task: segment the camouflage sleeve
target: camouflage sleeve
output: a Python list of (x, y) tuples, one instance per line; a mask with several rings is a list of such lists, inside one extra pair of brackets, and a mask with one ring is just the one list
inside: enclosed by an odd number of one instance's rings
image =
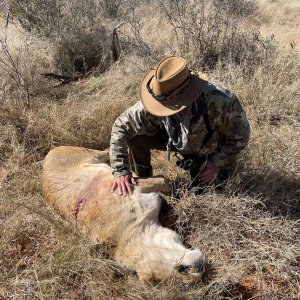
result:
[(212, 115), (217, 128), (216, 129), (221, 132), (224, 137), (221, 145), (216, 153), (211, 156), (212, 161), (219, 167), (224, 167), (240, 153), (246, 146), (249, 140), (250, 134), (250, 126), (245, 113), (237, 97), (233, 94), (231, 94), (231, 97), (226, 97), (222, 99), (218, 98), (219, 96), (215, 96), (217, 99), (213, 99), (214, 107)]
[(160, 128), (160, 122), (158, 118), (152, 115), (145, 111), (141, 102), (137, 102), (135, 105), (129, 108), (120, 115), (115, 121), (112, 127), (110, 143), (110, 161), (111, 165), (114, 170), (113, 173), (115, 177), (128, 174), (130, 173), (130, 169), (128, 155), (128, 150), (127, 141), (138, 135), (148, 135), (150, 136), (156, 134)]

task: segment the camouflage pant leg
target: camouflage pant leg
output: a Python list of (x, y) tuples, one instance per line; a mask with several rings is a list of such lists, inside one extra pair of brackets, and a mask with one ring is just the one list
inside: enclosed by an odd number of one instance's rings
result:
[(153, 136), (149, 136), (143, 135), (137, 136), (132, 139), (128, 141), (129, 153), (129, 158), (131, 169), (134, 172), (140, 177), (150, 177), (153, 173), (151, 163), (151, 149), (166, 150), (166, 146), (168, 138), (167, 134), (163, 131), (159, 131), (158, 133)]

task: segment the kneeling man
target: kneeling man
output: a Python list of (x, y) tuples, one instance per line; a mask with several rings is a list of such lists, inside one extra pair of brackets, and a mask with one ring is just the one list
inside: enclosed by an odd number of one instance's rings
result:
[(115, 178), (112, 187), (112, 192), (117, 189), (119, 194), (125, 196), (132, 191), (132, 184), (136, 184), (131, 172), (133, 171), (140, 177), (147, 177), (152, 176), (151, 156), (150, 149), (165, 150), (169, 160), (171, 150), (181, 154), (183, 159), (177, 164), (185, 169), (189, 169), (194, 183), (201, 185), (207, 185), (222, 177), (222, 173), (235, 159), (248, 143), (250, 131), (250, 127), (244, 111), (237, 97), (231, 92), (217, 85), (210, 83), (206, 75), (190, 71), (184, 58), (177, 56), (170, 56), (161, 60), (155, 68), (148, 71), (143, 78), (140, 87), (140, 101), (121, 114), (113, 124), (110, 145), (110, 160)]

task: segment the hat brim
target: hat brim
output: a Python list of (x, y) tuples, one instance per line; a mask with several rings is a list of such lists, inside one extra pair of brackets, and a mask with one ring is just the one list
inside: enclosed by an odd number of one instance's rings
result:
[(198, 98), (202, 91), (206, 88), (208, 83), (206, 74), (203, 74), (198, 76), (194, 74), (191, 75), (191, 87), (187, 89), (185, 93), (181, 94), (175, 98), (159, 101), (154, 98), (149, 92), (147, 88), (147, 84), (151, 78), (155, 75), (155, 70), (151, 69), (143, 78), (141, 83), (140, 90), (140, 97), (143, 105), (146, 110), (151, 114), (158, 116), (169, 116), (175, 114), (189, 106), (192, 103)]

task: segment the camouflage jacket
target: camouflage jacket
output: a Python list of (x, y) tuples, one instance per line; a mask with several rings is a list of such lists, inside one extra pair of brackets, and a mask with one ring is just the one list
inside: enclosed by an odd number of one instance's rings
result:
[(114, 171), (114, 175), (117, 176), (128, 174), (130, 169), (128, 156), (127, 141), (138, 135), (154, 135), (161, 129), (165, 129), (169, 136), (169, 141), (179, 154), (190, 154), (198, 156), (206, 156), (218, 166), (222, 168), (231, 160), (235, 158), (248, 143), (250, 132), (250, 127), (245, 113), (236, 96), (231, 92), (213, 84), (209, 83), (207, 88), (200, 98), (189, 108), (188, 116), (188, 120), (178, 120), (178, 115), (169, 117), (159, 117), (152, 115), (146, 111), (140, 101), (133, 106), (129, 108), (119, 116), (113, 124), (110, 143), (110, 161)]

